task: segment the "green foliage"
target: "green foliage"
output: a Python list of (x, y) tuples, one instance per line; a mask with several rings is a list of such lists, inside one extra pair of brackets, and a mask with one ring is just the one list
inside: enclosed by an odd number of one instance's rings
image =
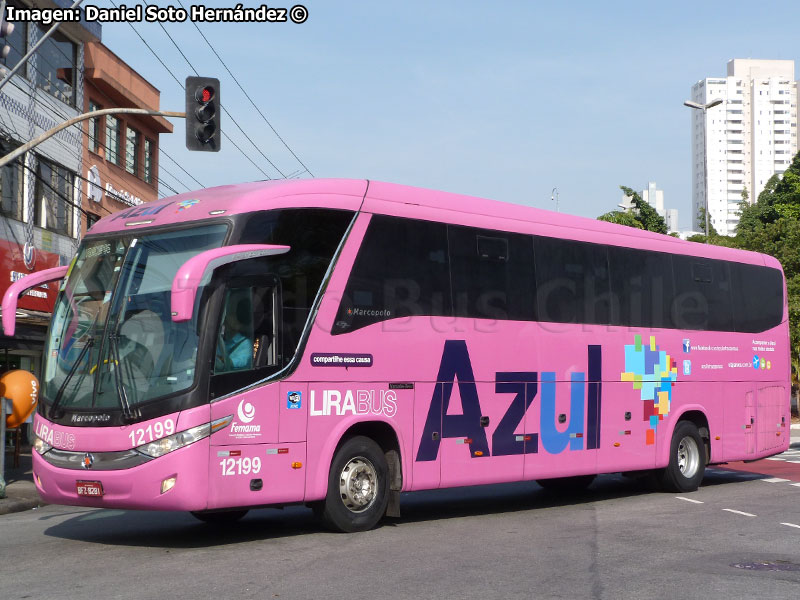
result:
[(623, 225), (640, 229), (644, 229), (643, 225), (632, 212), (618, 210), (606, 213), (598, 217), (598, 220), (604, 221), (616, 224)]
[(619, 187), (627, 196), (631, 198), (634, 208), (631, 212), (637, 221), (641, 224), (641, 228), (650, 231), (667, 235), (668, 231), (665, 221), (651, 205), (643, 200), (640, 194), (636, 192), (631, 188), (624, 186)]
[(625, 186), (620, 186), (620, 188), (626, 195), (632, 199), (633, 207), (629, 210), (625, 211), (619, 210), (609, 212), (602, 215), (597, 219), (604, 221), (636, 228), (664, 234), (668, 233), (666, 222), (649, 203), (645, 202), (639, 194), (630, 188)]
[[(770, 178), (754, 204), (741, 203), (741, 214), (735, 238), (727, 238), (733, 246), (771, 255), (780, 261), (786, 277), (789, 308), (790, 330), (794, 378), (796, 383), (800, 369), (800, 152), (783, 175), (774, 175)], [(709, 242), (723, 244), (723, 239), (713, 237)]]

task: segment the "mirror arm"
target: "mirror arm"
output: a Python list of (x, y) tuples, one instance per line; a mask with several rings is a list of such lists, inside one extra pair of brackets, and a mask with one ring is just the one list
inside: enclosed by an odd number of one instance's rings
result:
[(171, 295), (171, 317), (173, 322), (179, 322), (191, 320), (198, 289), (209, 282), (214, 270), (229, 263), (272, 255), (284, 254), (290, 250), (290, 246), (280, 245), (247, 244), (225, 246), (205, 251), (187, 260), (178, 270), (172, 282)]
[(19, 297), (28, 290), (42, 284), (63, 279), (67, 276), (69, 270), (69, 266), (62, 266), (31, 273), (23, 277), (11, 284), (4, 294), (2, 302), (2, 322), (4, 334), (10, 337), (15, 334), (16, 313)]

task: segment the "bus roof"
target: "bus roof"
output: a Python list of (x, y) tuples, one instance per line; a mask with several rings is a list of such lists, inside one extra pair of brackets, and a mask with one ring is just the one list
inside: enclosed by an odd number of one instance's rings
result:
[(440, 221), (464, 225), (568, 238), (585, 241), (758, 264), (780, 268), (780, 263), (772, 257), (751, 252), (689, 242), (672, 237), (583, 217), (575, 216), (522, 205), (427, 189), (375, 181), (346, 179), (305, 179), (301, 180), (278, 180), (221, 186), (181, 194), (114, 213), (98, 221), (89, 231), (91, 235), (134, 230), (258, 211), (282, 208), (322, 207)]

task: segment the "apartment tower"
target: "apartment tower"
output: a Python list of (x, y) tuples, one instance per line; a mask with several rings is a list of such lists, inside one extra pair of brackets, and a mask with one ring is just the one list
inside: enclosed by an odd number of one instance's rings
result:
[(722, 104), (708, 109), (704, 117), (702, 110), (692, 109), (692, 180), (693, 214), (696, 230), (703, 231), (704, 223), (699, 221), (698, 214), (704, 203), (705, 186), (703, 162), (704, 156), (704, 127), (707, 141), (708, 202), (710, 222), (720, 235), (735, 235), (739, 208), (745, 190), (750, 203), (754, 203), (770, 177), (787, 169), (797, 151), (797, 124), (798, 85), (794, 78), (794, 60), (731, 59), (727, 65), (727, 76), (723, 78), (708, 78), (698, 81), (692, 88), (692, 100), (703, 105), (721, 98)]

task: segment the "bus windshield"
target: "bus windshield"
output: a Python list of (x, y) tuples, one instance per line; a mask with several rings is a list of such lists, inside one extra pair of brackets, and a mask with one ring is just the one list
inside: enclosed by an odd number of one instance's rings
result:
[(175, 323), (171, 319), (170, 288), (177, 270), (188, 259), (202, 252), (222, 245), (228, 228), (226, 224), (213, 224), (197, 228), (84, 242), (64, 284), (53, 314), (44, 360), (42, 395), (46, 402), (71, 410), (129, 410), (139, 404), (184, 390), (192, 385), (195, 377), (198, 334), (196, 310), (192, 321)]

